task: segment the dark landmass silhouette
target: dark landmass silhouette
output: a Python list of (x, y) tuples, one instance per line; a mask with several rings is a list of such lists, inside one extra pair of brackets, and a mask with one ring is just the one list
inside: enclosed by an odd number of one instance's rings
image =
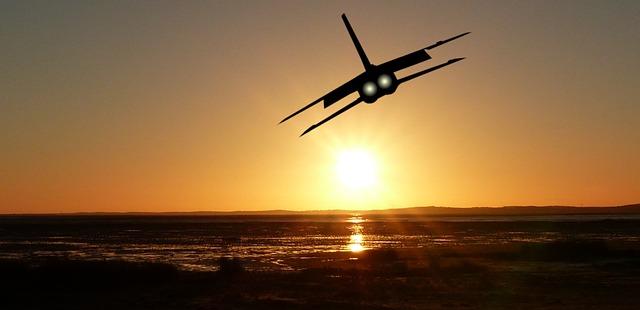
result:
[(611, 215), (640, 214), (640, 204), (631, 204), (618, 206), (579, 206), (513, 206), (491, 207), (441, 207), (433, 206), (371, 210), (314, 210), (304, 211), (282, 210), (247, 211), (199, 211), (177, 212), (85, 212), (63, 213), (5, 214), (3, 216), (27, 216), (58, 215), (62, 216), (89, 215), (120, 215), (133, 216), (137, 215), (196, 216), (265, 216), (274, 215), (278, 216), (331, 215), (342, 215), (346, 216), (359, 215), (386, 215), (390, 216), (417, 215), (426, 217), (435, 216), (498, 216), (557, 215)]

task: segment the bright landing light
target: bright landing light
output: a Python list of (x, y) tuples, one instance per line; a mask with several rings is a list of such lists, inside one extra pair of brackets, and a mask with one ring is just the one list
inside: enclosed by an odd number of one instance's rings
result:
[(336, 171), (338, 177), (341, 183), (347, 188), (356, 190), (369, 188), (377, 183), (377, 163), (371, 153), (363, 150), (349, 150), (347, 151), (342, 151), (338, 156)]

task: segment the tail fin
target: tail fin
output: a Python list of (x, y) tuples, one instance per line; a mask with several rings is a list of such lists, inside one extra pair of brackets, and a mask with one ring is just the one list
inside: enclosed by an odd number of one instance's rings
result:
[(365, 68), (365, 70), (369, 70), (372, 66), (367, 57), (358, 39), (347, 18), (345, 14), (342, 14), (342, 18), (344, 23), (357, 51), (362, 62)]

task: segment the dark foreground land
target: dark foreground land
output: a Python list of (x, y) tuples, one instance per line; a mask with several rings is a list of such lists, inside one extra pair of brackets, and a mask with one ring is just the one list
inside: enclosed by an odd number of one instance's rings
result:
[(241, 261), (223, 259), (217, 272), (182, 271), (168, 264), (115, 261), (87, 261), (56, 259), (40, 259), (28, 261), (0, 261), (0, 309), (337, 309), (449, 309), (453, 308), (512, 309), (640, 309), (640, 249), (633, 243), (613, 243), (605, 241), (566, 240), (548, 243), (512, 243), (501, 245), (450, 245), (431, 248), (397, 249), (380, 249), (353, 253), (339, 252), (322, 254), (333, 257), (324, 265), (321, 260), (303, 271), (277, 272), (244, 271)]

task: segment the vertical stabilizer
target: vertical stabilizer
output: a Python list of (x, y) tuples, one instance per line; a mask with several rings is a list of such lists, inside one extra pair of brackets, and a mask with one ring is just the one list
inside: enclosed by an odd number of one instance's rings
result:
[(347, 18), (345, 14), (342, 14), (342, 18), (357, 51), (362, 62), (365, 68), (365, 70), (369, 70), (372, 66), (367, 57), (358, 39)]

